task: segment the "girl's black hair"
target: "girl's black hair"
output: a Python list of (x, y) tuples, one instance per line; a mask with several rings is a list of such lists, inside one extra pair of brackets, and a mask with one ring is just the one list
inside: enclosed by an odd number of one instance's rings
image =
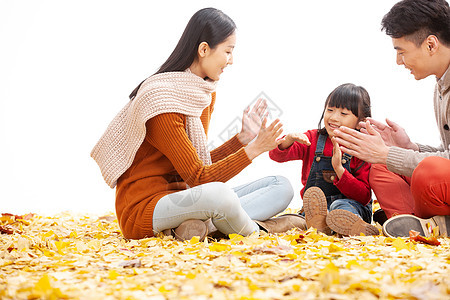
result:
[(358, 121), (361, 121), (368, 117), (371, 117), (371, 109), (370, 98), (368, 93), (365, 88), (355, 85), (351, 83), (347, 83), (339, 86), (332, 91), (327, 98), (325, 103), (323, 112), (318, 125), (319, 134), (326, 134), (326, 129), (321, 127), (321, 125), (325, 112), (328, 107), (344, 108), (350, 110), (354, 115), (358, 117)]
[[(220, 10), (213, 8), (205, 8), (198, 11), (192, 16), (175, 48), (167, 60), (166, 60), (155, 74), (178, 71), (183, 71), (192, 65), (197, 56), (198, 46), (205, 41), (212, 50), (218, 45), (224, 41), (235, 32), (236, 26), (233, 20)], [(130, 99), (134, 98), (143, 82), (141, 82), (133, 91), (130, 95)]]

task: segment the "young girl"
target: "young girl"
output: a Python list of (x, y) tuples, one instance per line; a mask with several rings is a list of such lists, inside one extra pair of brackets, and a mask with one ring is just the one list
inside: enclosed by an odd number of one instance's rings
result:
[(299, 215), (286, 215), (273, 219), (269, 219), (284, 210), (289, 204), (293, 196), (292, 187), (286, 178), (279, 176), (267, 177), (233, 189), (223, 184), (250, 164), (255, 157), (278, 146), (282, 126), (277, 119), (266, 128), (266, 104), (260, 100), (253, 109), (244, 111), (242, 132), (209, 153), (207, 147), (207, 132), (215, 101), (215, 86), (225, 68), (233, 63), (232, 53), (236, 42), (234, 22), (221, 11), (213, 8), (204, 8), (193, 15), (173, 52), (157, 72), (142, 82), (130, 95), (130, 100), (112, 122), (91, 153), (101, 169), (103, 177), (111, 188), (116, 186), (116, 212), (123, 235), (131, 239), (150, 237), (161, 232), (171, 234), (181, 240), (189, 239), (194, 236), (204, 237), (209, 231), (218, 229), (223, 234), (237, 233), (245, 236), (261, 229), (273, 233), (286, 231), (294, 227), (307, 226)]
[[(339, 86), (327, 97), (318, 130), (310, 130), (305, 133), (291, 133), (285, 136), (279, 146), (269, 152), (270, 158), (278, 162), (284, 162), (292, 160), (303, 160), (301, 181), (304, 187), (301, 191), (303, 199), (303, 208), (308, 227), (314, 227), (327, 234), (331, 234), (331, 230), (343, 235), (358, 235), (362, 232), (366, 235), (374, 235), (379, 233), (376, 227), (370, 225), (372, 214), (371, 190), (368, 181), (370, 164), (342, 152), (333, 137), (333, 131), (341, 126), (345, 126), (354, 129), (359, 129), (359, 122), (371, 116), (370, 99), (366, 90), (362, 87), (350, 83)], [(320, 127), (323, 119), (324, 128)]]

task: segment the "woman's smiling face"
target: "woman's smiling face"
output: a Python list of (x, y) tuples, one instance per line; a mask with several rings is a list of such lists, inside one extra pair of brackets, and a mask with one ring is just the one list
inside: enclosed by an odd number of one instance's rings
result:
[(223, 42), (219, 44), (212, 50), (208, 45), (204, 50), (200, 49), (199, 52), (204, 51), (203, 53), (199, 53), (198, 68), (198, 75), (203, 78), (207, 77), (212, 80), (215, 81), (219, 80), (222, 73), (227, 66), (233, 64), (233, 52), (236, 42), (236, 34), (234, 33)]

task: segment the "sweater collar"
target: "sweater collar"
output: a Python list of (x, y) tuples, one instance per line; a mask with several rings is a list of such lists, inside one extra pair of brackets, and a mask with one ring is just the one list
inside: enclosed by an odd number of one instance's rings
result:
[(450, 87), (450, 65), (449, 67), (441, 78), (437, 80), (437, 83), (439, 90), (441, 94), (448, 90)]

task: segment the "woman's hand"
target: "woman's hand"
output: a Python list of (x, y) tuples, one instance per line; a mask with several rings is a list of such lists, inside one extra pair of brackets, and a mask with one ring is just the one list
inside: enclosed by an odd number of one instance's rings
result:
[[(417, 144), (411, 142), (411, 141), (405, 130), (397, 124), (387, 119), (386, 120), (387, 125), (368, 117), (368, 120), (374, 129), (380, 134), (384, 141), (387, 146), (396, 146), (401, 148), (410, 149), (417, 151), (419, 150)], [(367, 133), (366, 122), (361, 122), (361, 132)]]
[(332, 164), (333, 168), (337, 175), (339, 179), (340, 179), (345, 171), (345, 169), (342, 165), (342, 152), (334, 136), (333, 138), (332, 136), (331, 140), (333, 144), (333, 149)]
[(253, 107), (250, 112), (250, 107), (247, 107), (243, 114), (242, 121), (242, 127), (241, 131), (237, 136), (240, 142), (245, 145), (251, 142), (258, 134), (260, 130), (263, 119), (267, 117), (268, 113), (266, 111), (267, 107), (267, 103), (265, 99), (260, 98)]
[(254, 142), (245, 147), (246, 153), (250, 160), (252, 160), (256, 157), (263, 153), (271, 150), (277, 147), (283, 141), (278, 139), (282, 132), (282, 124), (279, 119), (274, 120), (266, 129), (267, 118), (264, 118), (261, 125), (259, 133), (257, 137)]
[(282, 150), (288, 148), (296, 141), (302, 144), (304, 144), (308, 146), (312, 145), (311, 144), (308, 138), (305, 134), (301, 133), (289, 133), (283, 138), (281, 143), (278, 147)]

